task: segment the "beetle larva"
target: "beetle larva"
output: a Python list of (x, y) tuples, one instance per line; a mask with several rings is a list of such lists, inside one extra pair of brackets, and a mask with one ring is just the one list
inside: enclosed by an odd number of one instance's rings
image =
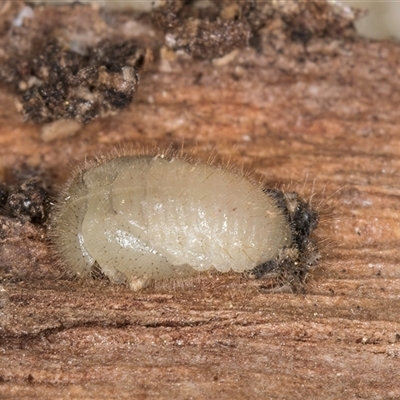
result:
[(181, 277), (212, 269), (222, 272), (249, 272), (257, 278), (278, 269), (281, 263), (297, 257), (309, 247), (309, 235), (317, 224), (317, 213), (295, 194), (287, 196), (278, 190), (265, 190), (258, 184), (235, 172), (203, 163), (191, 163), (181, 158), (158, 156), (122, 156), (79, 172), (72, 181), (66, 191), (54, 218), (53, 229), (53, 239), (63, 262), (78, 276), (89, 276), (95, 268), (115, 283), (127, 283), (135, 290), (145, 286), (149, 280)]

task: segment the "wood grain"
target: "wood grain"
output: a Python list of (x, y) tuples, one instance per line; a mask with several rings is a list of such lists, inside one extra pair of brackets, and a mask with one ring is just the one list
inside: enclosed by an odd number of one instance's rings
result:
[(317, 231), (323, 256), (320, 268), (315, 271), (305, 295), (263, 293), (258, 282), (234, 275), (202, 276), (188, 281), (167, 283), (137, 294), (101, 281), (81, 282), (61, 279), (51, 257), (44, 227), (2, 219), (3, 228), (9, 235), (1, 237), (0, 338), (0, 398), (21, 398), (254, 399), (353, 399), (400, 399), (400, 269), (399, 265), (400, 217), (400, 114), (398, 110), (400, 87), (400, 49), (397, 43), (360, 40), (332, 40), (312, 39), (303, 55), (295, 43), (282, 54), (259, 54), (250, 49), (239, 52), (229, 64), (218, 67), (207, 61), (167, 60), (153, 64), (141, 74), (140, 89), (131, 107), (115, 116), (90, 122), (73, 137), (46, 142), (40, 140), (40, 126), (23, 122), (13, 106), (14, 96), (7, 88), (0, 91), (0, 176), (6, 177), (24, 166), (42, 171), (53, 195), (69, 177), (72, 166), (93, 154), (105, 153), (119, 147), (158, 145), (163, 148), (171, 144), (188, 152), (230, 159), (264, 177), (268, 184), (300, 189), (321, 209), (321, 225)]

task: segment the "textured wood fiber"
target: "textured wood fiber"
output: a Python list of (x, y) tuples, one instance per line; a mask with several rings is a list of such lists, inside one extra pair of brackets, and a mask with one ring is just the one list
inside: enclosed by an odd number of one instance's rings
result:
[(319, 231), (323, 256), (321, 268), (314, 273), (306, 295), (262, 293), (257, 282), (234, 276), (203, 276), (189, 281), (170, 283), (138, 293), (102, 282), (61, 281), (49, 255), (44, 229), (28, 224), (12, 224), (9, 238), (1, 238), (2, 283), (0, 295), (0, 398), (39, 398), (266, 399), (400, 398), (400, 324), (399, 317), (400, 295), (399, 243), (400, 237), (400, 115), (398, 110), (400, 87), (400, 48), (396, 43), (356, 41), (309, 42), (305, 61), (285, 56), (255, 54), (252, 50), (241, 51), (230, 64), (216, 68), (210, 62), (165, 61), (163, 69), (155, 66), (141, 75), (140, 89), (131, 107), (115, 116), (89, 123), (73, 137), (42, 143), (38, 126), (23, 122), (13, 106), (14, 96), (5, 89), (0, 91), (0, 174), (24, 164), (44, 171), (53, 194), (68, 177), (73, 164), (83, 161), (87, 155), (110, 151), (118, 146), (171, 145), (204, 154), (210, 153), (248, 165), (273, 185), (296, 186), (320, 204), (322, 219)]

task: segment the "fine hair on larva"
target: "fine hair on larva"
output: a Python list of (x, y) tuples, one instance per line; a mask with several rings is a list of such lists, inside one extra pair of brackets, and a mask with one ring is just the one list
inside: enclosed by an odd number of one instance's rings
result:
[(108, 157), (102, 156), (78, 169), (63, 190), (52, 217), (49, 231), (60, 261), (76, 277), (105, 277), (115, 284), (126, 284), (133, 290), (140, 290), (156, 280), (185, 278), (204, 271), (235, 272), (257, 279), (270, 279), (291, 290), (302, 288), (309, 272), (318, 263), (319, 255), (312, 234), (318, 223), (318, 213), (295, 192), (284, 192), (278, 188), (267, 189), (232, 164), (228, 168), (211, 162), (203, 162), (167, 148), (167, 151), (145, 151)]

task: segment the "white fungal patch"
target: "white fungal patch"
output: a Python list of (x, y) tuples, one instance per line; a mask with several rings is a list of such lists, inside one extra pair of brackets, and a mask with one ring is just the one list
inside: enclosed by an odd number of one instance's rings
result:
[(94, 268), (99, 270), (115, 283), (128, 282), (133, 289), (139, 289), (152, 279), (175, 278), (213, 269), (223, 272), (233, 271), (238, 272), (248, 271), (277, 257), (280, 252), (292, 244), (292, 233), (287, 218), (272, 197), (264, 193), (261, 186), (232, 171), (201, 163), (189, 163), (183, 159), (160, 156), (122, 156), (79, 172), (67, 189), (54, 219), (54, 241), (63, 262), (78, 276), (89, 276)]

